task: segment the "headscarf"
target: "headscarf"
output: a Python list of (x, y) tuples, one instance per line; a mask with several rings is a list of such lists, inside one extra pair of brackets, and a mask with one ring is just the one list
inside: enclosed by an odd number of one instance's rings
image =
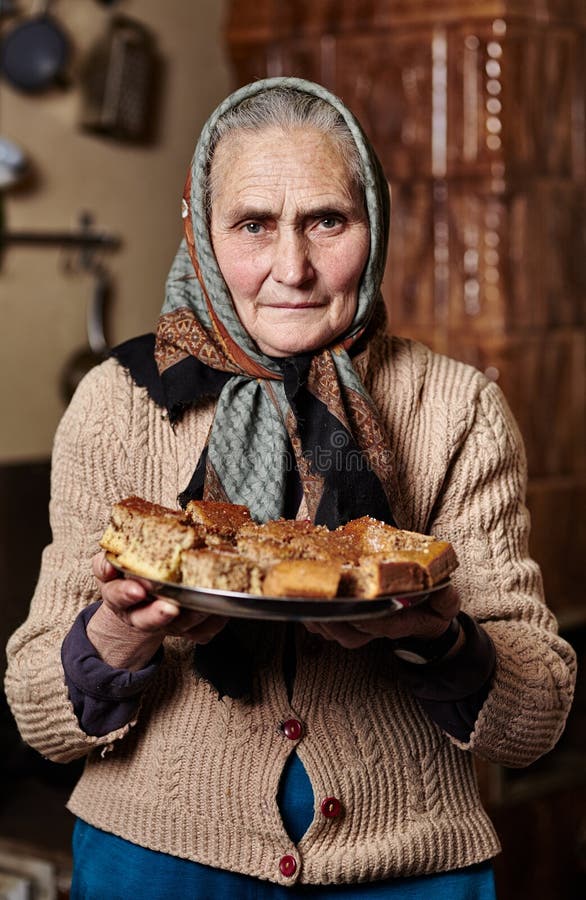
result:
[[(203, 127), (188, 173), (182, 208), (185, 234), (167, 279), (165, 300), (156, 334), (155, 357), (171, 422), (176, 423), (187, 408), (210, 396), (217, 399), (212, 426), (192, 479), (180, 498), (183, 505), (192, 497), (246, 504), (257, 521), (264, 522), (291, 511), (286, 502), (292, 476), (298, 479), (298, 501), (303, 494), (311, 520), (331, 528), (366, 513), (392, 523), (392, 514), (387, 493), (390, 465), (385, 431), (376, 408), (352, 363), (365, 349), (374, 332), (384, 329), (384, 305), (380, 294), (389, 230), (390, 201), (387, 181), (373, 149), (355, 118), (339, 99), (319, 85), (298, 78), (272, 78), (255, 82), (236, 91), (220, 104)], [(278, 360), (263, 353), (241, 324), (213, 252), (206, 205), (210, 145), (218, 119), (245, 99), (274, 88), (290, 88), (325, 100), (341, 114), (356, 145), (364, 176), (365, 201), (370, 232), (370, 251), (360, 283), (356, 313), (350, 327), (334, 344), (313, 352)]]

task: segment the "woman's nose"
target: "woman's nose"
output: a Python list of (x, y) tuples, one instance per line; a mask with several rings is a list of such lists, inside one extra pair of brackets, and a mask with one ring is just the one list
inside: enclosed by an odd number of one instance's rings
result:
[(290, 286), (297, 287), (302, 285), (313, 278), (314, 270), (309, 256), (307, 243), (303, 235), (293, 230), (288, 230), (279, 234), (279, 238), (274, 247), (274, 253), (272, 269), (273, 278), (278, 282)]

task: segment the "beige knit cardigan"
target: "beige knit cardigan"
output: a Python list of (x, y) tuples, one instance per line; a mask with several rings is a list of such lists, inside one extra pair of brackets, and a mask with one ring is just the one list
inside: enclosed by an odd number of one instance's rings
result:
[[(498, 840), (478, 797), (472, 754), (509, 766), (524, 766), (552, 748), (562, 732), (571, 701), (575, 675), (574, 651), (558, 637), (554, 618), (544, 604), (539, 569), (527, 554), (528, 518), (524, 505), (525, 461), (518, 430), (498, 388), (473, 369), (406, 340), (384, 338), (356, 366), (384, 417), (394, 461), (392, 507), (399, 526), (433, 533), (454, 543), (461, 563), (453, 579), (465, 609), (485, 627), (497, 649), (495, 680), (467, 745), (454, 740), (431, 721), (396, 676), (396, 663), (383, 640), (354, 651), (317, 639), (297, 625), (297, 671), (292, 701), (288, 701), (280, 660), (282, 625), (270, 625), (269, 647), (249, 701), (222, 699), (192, 671), (192, 646), (182, 639), (167, 639), (165, 658), (134, 722), (103, 737), (88, 737), (79, 727), (66, 691), (59, 647), (79, 610), (98, 596), (89, 565), (113, 503), (132, 492), (172, 507), (190, 479), (212, 418), (213, 404), (188, 412), (174, 431), (165, 415), (112, 359), (88, 374), (59, 426), (55, 441), (51, 509), (53, 542), (44, 552), (40, 578), (28, 617), (8, 644), (7, 694), (24, 740), (50, 759), (65, 762), (86, 754), (86, 768), (70, 800), (69, 809), (88, 822), (145, 847), (284, 884), (365, 881), (449, 870), (484, 860), (499, 852)], [(294, 747), (309, 775), (315, 796), (315, 819), (297, 846), (291, 843), (278, 812), (277, 791), (285, 760)], [(321, 799), (334, 796), (341, 800), (343, 815), (332, 819), (320, 814)], [(291, 716), (303, 722), (303, 733), (297, 741), (288, 740), (279, 725)], [(280, 874), (279, 860), (288, 853), (298, 864), (291, 878)]]

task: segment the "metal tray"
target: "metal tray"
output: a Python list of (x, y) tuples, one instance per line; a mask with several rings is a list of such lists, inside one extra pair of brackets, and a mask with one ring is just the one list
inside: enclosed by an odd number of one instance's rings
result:
[(122, 576), (136, 579), (145, 585), (149, 593), (170, 599), (185, 608), (217, 615), (250, 619), (308, 621), (349, 621), (380, 617), (424, 603), (430, 593), (443, 589), (449, 584), (449, 580), (423, 590), (369, 599), (361, 599), (353, 597), (338, 597), (331, 599), (288, 597), (273, 597), (205, 588), (190, 587), (176, 583), (147, 579), (120, 566), (112, 554), (107, 554), (108, 560)]

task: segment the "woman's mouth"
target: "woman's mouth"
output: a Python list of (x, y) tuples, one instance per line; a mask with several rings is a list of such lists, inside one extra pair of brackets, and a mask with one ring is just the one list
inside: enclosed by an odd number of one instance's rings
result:
[(305, 309), (316, 308), (326, 305), (324, 302), (312, 301), (307, 301), (305, 302), (289, 303), (285, 302), (267, 303), (261, 303), (260, 306), (271, 309), (301, 310)]

